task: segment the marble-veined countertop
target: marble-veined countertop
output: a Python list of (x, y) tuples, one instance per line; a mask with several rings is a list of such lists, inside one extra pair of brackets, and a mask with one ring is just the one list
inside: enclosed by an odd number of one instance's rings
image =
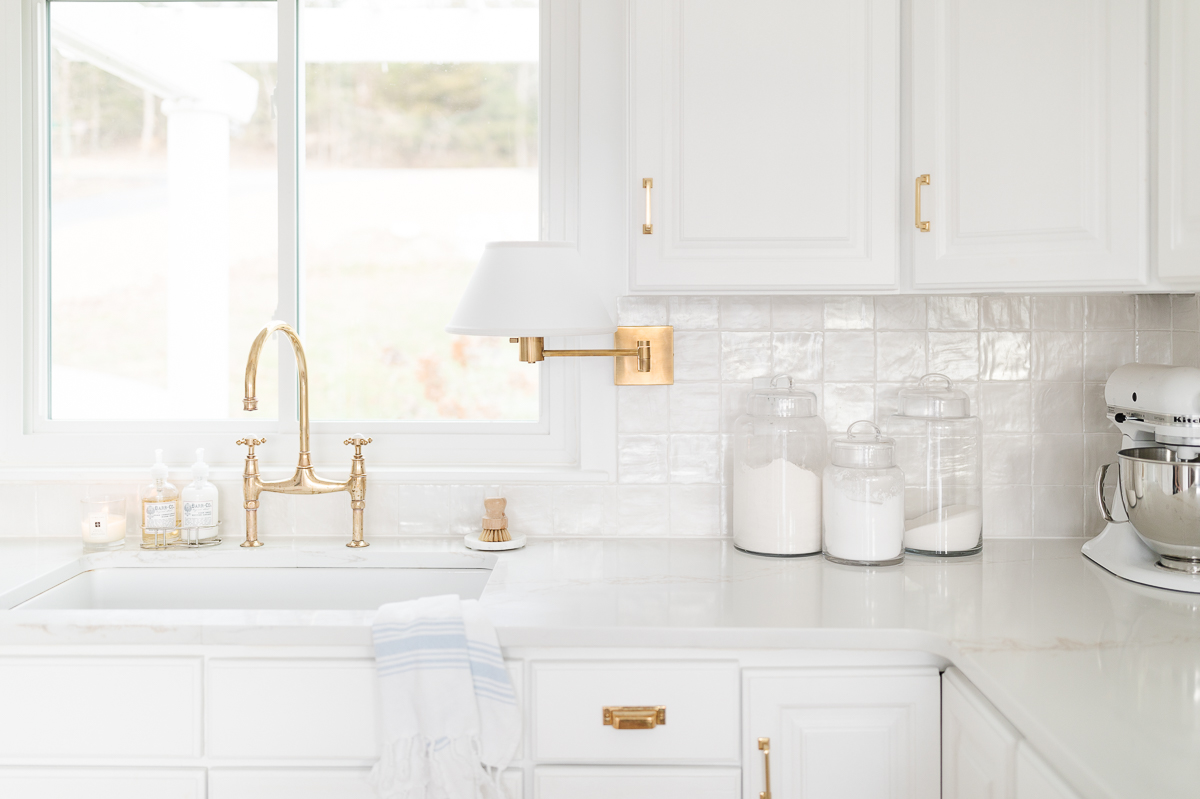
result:
[[(813, 559), (773, 559), (740, 553), (728, 541), (695, 539), (542, 539), (511, 553), (471, 553), (456, 539), (378, 538), (367, 549), (349, 550), (341, 538), (272, 539), (261, 549), (246, 551), (230, 541), (209, 551), (144, 552), (131, 545), (122, 551), (84, 555), (78, 541), (65, 539), (0, 539), (0, 608), (7, 608), (85, 569), (113, 566), (411, 566), (493, 569), (482, 598), (504, 647), (670, 647), (916, 650), (931, 653), (957, 666), (1085, 797), (1200, 796), (1200, 597), (1138, 586), (1115, 577), (1080, 556), (1081, 539), (988, 539), (983, 555), (959, 560), (907, 559), (901, 566), (862, 570)], [(0, 610), (0, 656), (7, 645), (104, 644), (370, 645), (369, 626), (375, 611), (193, 610), (5, 610)]]

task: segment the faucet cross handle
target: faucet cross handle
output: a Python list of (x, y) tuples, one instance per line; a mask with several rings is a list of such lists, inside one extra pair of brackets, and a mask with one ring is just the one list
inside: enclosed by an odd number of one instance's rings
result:
[(262, 444), (266, 443), (265, 437), (261, 439), (251, 437), (240, 439), (236, 442), (236, 445), (247, 445), (249, 448), (247, 458), (255, 458), (255, 447)]
[(344, 445), (351, 445), (355, 447), (355, 451), (354, 458), (362, 458), (362, 447), (372, 442), (372, 438), (364, 438), (360, 435), (356, 435), (344, 441)]

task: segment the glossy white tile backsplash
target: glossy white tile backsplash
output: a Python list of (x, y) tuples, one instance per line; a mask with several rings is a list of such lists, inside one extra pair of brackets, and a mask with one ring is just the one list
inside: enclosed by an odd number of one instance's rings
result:
[[(985, 536), (1085, 536), (1100, 530), (1089, 486), (1098, 465), (1113, 459), (1119, 437), (1104, 415), (1103, 383), (1113, 368), (1131, 360), (1200, 366), (1200, 306), (1195, 295), (990, 296), (782, 297), (628, 297), (618, 303), (621, 324), (672, 324), (675, 329), (675, 386), (618, 388), (618, 474), (615, 484), (504, 485), (511, 528), (530, 535), (717, 536), (727, 533), (731, 489), (727, 478), (733, 420), (742, 413), (752, 377), (785, 373), (817, 394), (831, 433), (862, 417), (881, 421), (893, 412), (898, 389), (927, 372), (938, 371), (963, 384), (983, 422)], [(485, 486), (377, 483), (369, 483), (365, 521), (367, 538), (465, 534), (478, 531)], [(60, 483), (0, 484), (0, 535), (78, 536), (78, 504), (86, 486)], [(259, 535), (348, 535), (349, 514), (345, 495), (298, 497), (263, 494)], [(223, 536), (241, 536), (240, 481), (221, 482)], [(102, 487), (129, 495), (132, 525), (136, 484)]]

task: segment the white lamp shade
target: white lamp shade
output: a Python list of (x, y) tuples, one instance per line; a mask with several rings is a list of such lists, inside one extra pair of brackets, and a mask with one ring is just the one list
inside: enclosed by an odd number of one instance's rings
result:
[(452, 318), (445, 329), (448, 333), (466, 335), (521, 337), (575, 336), (613, 333), (616, 325), (584, 278), (581, 258), (573, 244), (562, 242), (494, 242), (488, 243)]

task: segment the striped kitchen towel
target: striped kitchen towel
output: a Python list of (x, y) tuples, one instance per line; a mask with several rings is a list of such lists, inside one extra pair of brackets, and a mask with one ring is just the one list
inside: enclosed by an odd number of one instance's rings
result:
[(515, 754), (520, 738), (520, 714), (492, 625), (476, 602), (451, 595), (425, 598), (381, 606), (372, 628), (380, 688), (384, 737), (381, 756), (372, 773), (372, 783), (382, 799), (500, 799), (499, 775)]

